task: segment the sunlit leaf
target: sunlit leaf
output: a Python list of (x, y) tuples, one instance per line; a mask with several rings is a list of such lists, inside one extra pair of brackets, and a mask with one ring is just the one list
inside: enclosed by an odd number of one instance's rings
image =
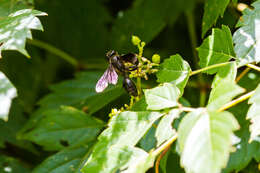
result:
[(123, 166), (130, 162), (130, 158), (136, 153), (130, 148), (135, 146), (138, 142), (152, 125), (156, 120), (162, 116), (162, 114), (157, 112), (131, 112), (127, 111), (119, 114), (115, 116), (109, 121), (108, 128), (102, 132), (102, 134), (98, 137), (98, 141), (94, 148), (92, 153), (82, 170), (85, 173), (91, 172), (92, 173), (103, 173), (114, 172)]
[(224, 66), (220, 68), (219, 69), (217, 73), (214, 78), (212, 85), (212, 88), (218, 87), (216, 86), (225, 80), (226, 81), (235, 81), (237, 73), (237, 67), (235, 62), (231, 62), (231, 63)]
[(260, 142), (260, 136), (259, 138), (260, 132), (260, 86), (259, 84), (255, 91), (254, 95), (250, 98), (248, 103), (251, 104), (252, 104), (247, 114), (247, 118), (250, 119), (251, 123), (250, 128), (251, 135), (250, 140), (255, 140)]
[(40, 20), (35, 16), (43, 16), (48, 14), (39, 11), (28, 9), (23, 9), (25, 10), (20, 10), (15, 12), (11, 14), (7, 17), (1, 20), (0, 21), (0, 43), (2, 44), (0, 47), (0, 57), (1, 55), (1, 51), (6, 50), (16, 50), (20, 52), (26, 56), (29, 57), (29, 55), (25, 49), (25, 45), (26, 41), (27, 38), (32, 39), (31, 29), (42, 30), (43, 30)]
[(159, 146), (164, 142), (173, 136), (173, 135), (177, 132), (173, 129), (172, 124), (174, 120), (174, 119), (178, 118), (180, 111), (177, 109), (172, 109), (168, 114), (164, 115), (160, 121), (156, 129), (156, 133), (155, 134), (157, 141), (157, 146)]
[(204, 12), (202, 26), (202, 34), (203, 38), (204, 36), (209, 29), (215, 24), (219, 16), (223, 17), (225, 10), (227, 6), (230, 1), (231, 0), (206, 0), (206, 2), (204, 8)]
[(222, 168), (226, 167), (231, 150), (233, 131), (238, 129), (239, 126), (236, 120), (231, 113), (227, 112), (209, 112), (205, 109), (197, 109), (197, 110), (185, 115), (180, 124), (178, 130), (178, 146), (181, 153), (181, 163), (184, 167), (187, 173), (220, 173)]
[(248, 8), (243, 11), (243, 13), (242, 20), (238, 22), (238, 26), (240, 26), (240, 28), (235, 32), (233, 36), (233, 40), (235, 44), (235, 51), (238, 59), (237, 60), (240, 66), (250, 63), (255, 62), (259, 62), (260, 60), (260, 8), (260, 1), (257, 1), (251, 5), (255, 8), (252, 10)]
[(156, 74), (158, 79), (156, 80), (160, 83), (162, 83), (166, 82), (174, 84), (180, 89), (181, 93), (183, 93), (183, 91), (189, 78), (189, 74), (191, 70), (189, 64), (184, 60), (183, 60), (181, 56), (177, 54), (177, 55), (172, 56), (168, 59), (167, 59), (161, 64), (161, 68)]
[[(228, 27), (223, 25), (221, 29), (215, 28), (212, 30), (212, 34), (204, 40), (202, 44), (198, 49), (200, 61), (200, 65), (202, 68), (205, 67), (212, 65), (221, 63), (229, 61), (230, 59), (235, 57), (234, 51), (233, 49), (232, 36), (230, 31)], [(217, 72), (219, 68), (217, 68), (210, 70), (204, 72), (206, 72), (212, 74)]]
[(207, 107), (210, 110), (216, 110), (220, 108), (222, 106), (229, 102), (236, 96), (244, 92), (245, 90), (239, 86), (233, 81), (228, 80), (224, 80), (212, 89), (210, 95)]
[(179, 90), (175, 85), (169, 83), (165, 83), (161, 86), (159, 86), (152, 89), (148, 89), (144, 90), (146, 102), (148, 106), (147, 107), (148, 110), (159, 110), (176, 106), (178, 105), (178, 103), (177, 101), (180, 95), (180, 91)]
[(102, 128), (104, 124), (99, 120), (94, 118), (88, 115), (83, 112), (71, 107), (62, 107), (58, 109), (52, 109), (44, 111), (43, 114), (44, 115), (38, 122), (33, 129), (31, 129), (21, 136), (23, 138), (34, 142), (45, 147), (46, 150), (59, 150), (69, 146), (78, 146), (87, 142), (90, 142), (96, 139), (96, 137)]
[(91, 145), (89, 146), (84, 146), (77, 148), (73, 148), (65, 149), (49, 157), (45, 160), (31, 172), (36, 173), (76, 173), (77, 168), (79, 165), (82, 159), (89, 149)]
[(5, 77), (4, 73), (0, 72), (0, 119), (7, 121), (8, 119), (9, 110), (11, 105), (12, 99), (17, 96), (17, 92), (16, 89), (6, 76)]
[(33, 2), (33, 0), (1, 0), (0, 3), (0, 20), (5, 17), (14, 12), (19, 10), (28, 8), (32, 8)]

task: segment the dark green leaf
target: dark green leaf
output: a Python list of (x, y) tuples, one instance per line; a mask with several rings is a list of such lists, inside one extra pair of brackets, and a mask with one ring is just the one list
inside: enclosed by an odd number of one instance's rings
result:
[(257, 1), (251, 5), (254, 7), (254, 11), (248, 8), (243, 11), (243, 13), (242, 20), (238, 22), (238, 26), (242, 26), (234, 33), (233, 38), (233, 40), (235, 44), (235, 51), (238, 59), (237, 60), (240, 66), (250, 63), (254, 62), (258, 62), (260, 61), (259, 50), (260, 45), (259, 42), (260, 14), (260, 1)]
[(11, 172), (16, 173), (30, 173), (30, 169), (28, 168), (24, 165), (18, 160), (14, 158), (3, 155), (0, 155), (0, 172), (3, 173), (7, 173)]
[(177, 101), (180, 95), (180, 91), (179, 90), (175, 85), (169, 83), (165, 83), (161, 86), (159, 86), (152, 89), (146, 89), (144, 90), (146, 102), (148, 106), (147, 107), (148, 110), (159, 110), (176, 106), (178, 105), (178, 103)]
[(16, 0), (1, 0), (0, 3), (0, 21), (3, 18), (16, 11), (27, 8), (32, 8), (33, 2), (33, 0), (18, 0), (20, 1)]
[(1, 56), (1, 51), (6, 50), (16, 50), (20, 52), (26, 56), (29, 57), (29, 55), (25, 49), (25, 43), (27, 38), (32, 39), (32, 35), (30, 29), (43, 30), (40, 20), (35, 16), (43, 16), (48, 14), (39, 11), (28, 9), (24, 9), (11, 14), (7, 17), (2, 20), (0, 20), (0, 27), (1, 25), (0, 34), (0, 43), (3, 43), (0, 47), (0, 58)]
[[(97, 144), (96, 144), (92, 153), (89, 159), (85, 165), (82, 170), (85, 173), (91, 172), (92, 173), (98, 173), (105, 172), (103, 173), (113, 172), (117, 170), (121, 167), (129, 163), (129, 159), (133, 156), (135, 152), (131, 148), (136, 145), (143, 136), (150, 128), (155, 121), (163, 115), (157, 112), (130, 112), (126, 111), (119, 114), (113, 117), (110, 121), (106, 130), (99, 136)], [(124, 154), (126, 151), (126, 155)]]
[(21, 136), (22, 138), (27, 139), (45, 147), (46, 150), (59, 150), (69, 146), (78, 146), (85, 143), (95, 140), (103, 125), (101, 121), (94, 118), (74, 108), (70, 107), (62, 107), (58, 109), (47, 110), (43, 112), (43, 116), (33, 129), (31, 129)]
[(181, 93), (183, 93), (183, 91), (189, 78), (189, 75), (191, 71), (189, 64), (184, 60), (183, 60), (181, 56), (177, 54), (177, 55), (172, 56), (168, 59), (164, 60), (165, 61), (161, 64), (161, 68), (157, 74), (156, 74), (158, 79), (156, 80), (160, 83), (164, 83), (166, 82), (174, 84), (180, 89)]
[(33, 170), (33, 173), (76, 173), (76, 170), (79, 165), (81, 160), (87, 152), (89, 149), (90, 146), (84, 146), (77, 148), (75, 148), (65, 149), (49, 157)]
[(202, 34), (203, 38), (204, 36), (209, 29), (215, 24), (219, 16), (223, 17), (225, 10), (230, 1), (231, 0), (206, 0), (206, 2), (204, 8), (204, 12), (202, 26)]
[[(202, 44), (198, 49), (200, 61), (200, 65), (202, 68), (205, 67), (212, 65), (221, 63), (229, 61), (230, 59), (235, 57), (234, 51), (233, 49), (232, 36), (230, 31), (228, 27), (223, 25), (221, 29), (214, 28), (212, 31), (212, 35), (211, 35), (204, 40)], [(217, 68), (210, 70), (204, 72), (206, 72), (212, 74), (217, 72), (219, 70)]]
[(180, 150), (181, 154), (181, 163), (184, 167), (187, 173), (219, 173), (221, 169), (225, 167), (228, 161), (229, 155), (231, 150), (233, 131), (238, 129), (239, 126), (236, 120), (231, 113), (227, 112), (209, 112), (205, 109), (198, 109), (195, 111), (185, 115), (180, 124), (178, 130), (178, 146)]

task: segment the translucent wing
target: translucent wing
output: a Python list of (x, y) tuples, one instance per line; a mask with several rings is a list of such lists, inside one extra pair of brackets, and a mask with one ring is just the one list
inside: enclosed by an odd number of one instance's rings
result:
[(117, 83), (118, 77), (118, 76), (115, 70), (112, 65), (109, 65), (108, 69), (107, 69), (99, 80), (96, 85), (96, 92), (98, 92), (98, 93), (103, 91), (110, 83), (115, 85)]

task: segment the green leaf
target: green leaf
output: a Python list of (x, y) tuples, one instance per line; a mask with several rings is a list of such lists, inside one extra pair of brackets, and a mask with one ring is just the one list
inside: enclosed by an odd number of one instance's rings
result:
[(146, 102), (148, 106), (147, 107), (148, 110), (159, 110), (176, 106), (178, 105), (178, 103), (177, 101), (180, 95), (180, 93), (179, 89), (175, 86), (169, 83), (165, 83), (161, 86), (159, 86), (152, 89), (145, 89), (144, 91)]
[(158, 125), (156, 129), (156, 133), (155, 134), (157, 141), (157, 147), (161, 145), (164, 142), (173, 136), (173, 135), (177, 132), (173, 129), (172, 124), (174, 120), (175, 119), (179, 117), (180, 111), (177, 109), (172, 109), (169, 113), (163, 116)]
[(47, 150), (59, 150), (69, 146), (71, 147), (76, 146), (95, 140), (98, 134), (102, 128), (104, 124), (100, 121), (88, 115), (83, 112), (71, 107), (62, 107), (58, 109), (47, 110), (43, 112), (44, 116), (38, 122), (33, 129), (31, 129), (21, 136), (23, 138), (34, 142), (38, 144), (43, 146)]
[(7, 121), (8, 119), (9, 110), (11, 105), (12, 99), (17, 96), (17, 91), (15, 87), (13, 85), (5, 75), (4, 73), (0, 72), (0, 119), (4, 119), (2, 120)]
[(184, 60), (183, 60), (181, 56), (177, 54), (178, 55), (169, 56), (171, 57), (167, 59), (159, 66), (161, 67), (157, 74), (156, 73), (158, 79), (156, 80), (160, 83), (164, 83), (166, 82), (174, 84), (180, 89), (180, 90), (182, 94), (189, 78), (189, 75), (191, 71), (189, 64)]
[[(202, 44), (198, 49), (199, 56), (200, 60), (200, 66), (203, 68), (212, 65), (226, 62), (235, 57), (235, 56), (233, 48), (232, 37), (231, 33), (228, 27), (223, 25), (222, 29), (214, 28), (212, 31), (212, 35), (211, 35), (204, 40)], [(217, 72), (219, 70), (217, 68), (210, 70), (204, 72), (206, 72), (212, 74)]]
[(95, 90), (95, 86), (98, 80), (102, 73), (92, 72), (81, 72), (76, 75), (76, 79), (64, 81), (60, 83), (51, 86), (52, 93), (41, 99), (39, 103), (41, 107), (46, 109), (53, 108), (57, 108), (63, 105), (67, 105), (74, 106), (80, 108), (86, 108), (87, 113), (91, 114), (95, 112), (114, 100), (123, 94), (124, 92), (121, 86), (112, 87), (112, 86), (108, 87), (105, 91), (101, 93), (97, 93)]
[[(92, 173), (105, 173), (114, 172), (123, 166), (129, 163), (129, 159), (133, 156), (135, 152), (130, 149), (138, 143), (138, 142), (151, 127), (154, 122), (162, 116), (162, 114), (157, 112), (131, 112), (127, 111), (119, 114), (115, 116), (109, 121), (108, 128), (102, 132), (102, 134), (98, 137), (98, 141), (94, 148), (92, 153), (89, 159), (86, 163), (81, 172), (87, 173), (91, 172)], [(126, 151), (126, 155), (121, 156)]]
[(189, 113), (183, 118), (179, 126), (178, 131), (178, 146), (180, 150), (181, 154), (181, 163), (184, 167), (187, 173), (220, 173), (222, 168), (224, 168), (228, 162), (229, 154), (232, 148), (232, 138), (233, 134), (232, 131), (237, 130), (239, 126), (236, 120), (231, 113), (227, 112), (209, 112), (205, 109), (196, 109), (198, 110)]
[(76, 173), (76, 170), (80, 163), (82, 159), (89, 149), (91, 145), (87, 145), (89, 146), (84, 146), (77, 148), (71, 148), (65, 149), (49, 157), (45, 160), (31, 172), (36, 173)]
[(231, 0), (206, 0), (206, 2), (204, 8), (204, 12), (202, 26), (202, 37), (204, 37), (204, 36), (209, 29), (215, 24), (219, 16), (223, 17), (225, 10), (230, 1)]
[(27, 8), (32, 8), (33, 2), (33, 0), (22, 0), (16, 1), (18, 0), (1, 0), (0, 5), (0, 21), (3, 18), (16, 11)]
[(25, 43), (27, 38), (32, 39), (32, 35), (30, 29), (43, 30), (40, 20), (35, 16), (43, 16), (48, 14), (39, 11), (28, 9), (24, 9), (11, 14), (7, 17), (1, 20), (0, 21), (0, 27), (1, 25), (0, 34), (0, 43), (2, 44), (0, 47), (0, 58), (1, 56), (1, 51), (6, 50), (16, 50), (20, 52), (26, 56), (29, 57), (29, 55), (25, 49)]
[(250, 63), (254, 62), (258, 63), (260, 60), (259, 51), (260, 43), (259, 33), (260, 35), (259, 27), (260, 29), (260, 21), (259, 23), (260, 17), (260, 1), (257, 1), (251, 5), (254, 7), (254, 11), (248, 8), (243, 11), (243, 13), (242, 20), (238, 22), (238, 26), (242, 26), (234, 33), (233, 38), (233, 39), (235, 46), (235, 50), (237, 57), (238, 65), (241, 66)]
[(220, 68), (219, 69), (217, 73), (214, 78), (212, 85), (212, 88), (218, 87), (216, 86), (225, 80), (226, 81), (235, 81), (237, 73), (237, 67), (235, 62), (231, 62), (231, 63), (224, 66)]
[(233, 82), (229, 80), (224, 80), (220, 83), (214, 88), (211, 91), (207, 107), (210, 110), (216, 110), (218, 109), (224, 105), (229, 102), (236, 96), (246, 91), (245, 90), (239, 86), (233, 81)]
[(3, 173), (7, 173), (11, 172), (16, 173), (30, 173), (30, 169), (28, 168), (24, 165), (18, 160), (12, 157), (9, 157), (1, 154), (0, 157), (0, 172)]
[(250, 128), (251, 135), (250, 140), (255, 140), (260, 142), (260, 136), (259, 138), (260, 132), (260, 84), (259, 84), (255, 91), (253, 96), (249, 99), (248, 103), (251, 104), (252, 104), (248, 111), (247, 115), (247, 119), (250, 119), (251, 123)]

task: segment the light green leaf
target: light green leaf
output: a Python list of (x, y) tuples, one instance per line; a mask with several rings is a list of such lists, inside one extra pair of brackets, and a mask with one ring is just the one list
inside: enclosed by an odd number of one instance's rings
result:
[[(138, 142), (151, 127), (154, 122), (162, 116), (162, 114), (158, 112), (131, 112), (127, 111), (119, 114), (113, 117), (110, 121), (107, 129), (103, 131), (101, 135), (98, 137), (98, 141), (94, 148), (92, 153), (82, 170), (82, 172), (87, 173), (91, 172), (92, 173), (105, 173), (114, 172), (120, 168), (128, 163), (130, 159), (134, 152), (129, 149), (137, 144)], [(128, 152), (125, 156), (121, 155), (126, 151)]]
[(176, 133), (175, 129), (173, 129), (172, 124), (174, 120), (175, 119), (179, 117), (180, 111), (177, 109), (172, 109), (168, 114), (164, 115), (160, 121), (156, 129), (156, 133), (155, 134), (157, 141), (157, 146), (159, 146), (164, 142), (170, 138)]
[(238, 26), (240, 26), (240, 28), (235, 32), (233, 36), (233, 40), (235, 45), (235, 50), (237, 57), (238, 65), (241, 66), (249, 63), (256, 62), (260, 62), (260, 11), (260, 1), (257, 1), (251, 5), (254, 7), (254, 11), (248, 8), (243, 11), (243, 13), (242, 20), (238, 22)]
[(239, 126), (236, 120), (231, 113), (227, 112), (209, 112), (205, 109), (197, 109), (196, 111), (186, 114), (182, 120), (179, 126), (178, 131), (178, 146), (180, 150), (181, 154), (181, 163), (184, 167), (187, 173), (220, 173), (222, 168), (224, 168), (228, 162), (229, 154), (231, 150), (233, 131), (238, 129)]
[(5, 75), (4, 73), (0, 72), (0, 119), (7, 121), (8, 119), (9, 110), (11, 105), (12, 99), (17, 96), (17, 92), (15, 87), (13, 85)]
[(181, 93), (183, 93), (183, 91), (189, 78), (189, 75), (191, 71), (189, 64), (184, 60), (183, 60), (181, 56), (177, 54), (178, 55), (169, 56), (171, 57), (167, 59), (160, 65), (161, 69), (156, 74), (158, 79), (156, 80), (160, 83), (164, 83), (166, 82), (174, 84), (180, 89)]
[(231, 62), (231, 63), (224, 66), (220, 68), (219, 69), (217, 73), (214, 78), (212, 85), (212, 88), (218, 87), (216, 86), (225, 80), (226, 81), (235, 81), (237, 73), (237, 67), (235, 62)]
[(46, 109), (53, 108), (57, 108), (63, 105), (68, 105), (73, 106), (79, 108), (85, 108), (87, 113), (92, 114), (120, 96), (124, 93), (124, 91), (121, 86), (115, 86), (117, 87), (112, 86), (108, 87), (105, 91), (101, 93), (97, 93), (95, 90), (95, 86), (100, 76), (102, 76), (102, 73), (92, 72), (82, 72), (77, 74), (75, 79), (71, 80), (64, 81), (60, 83), (51, 86), (52, 93), (41, 99), (39, 103), (41, 107)]
[(0, 20), (12, 13), (19, 10), (28, 8), (32, 8), (33, 2), (33, 0), (1, 0), (0, 3)]
[(30, 173), (30, 169), (24, 165), (23, 164), (23, 163), (16, 159), (15, 158), (6, 156), (1, 154), (0, 157), (0, 172), (3, 173), (10, 173), (8, 172), (17, 173)]
[(91, 145), (87, 145), (89, 146), (84, 146), (77, 148), (71, 148), (65, 149), (49, 157), (45, 160), (31, 172), (36, 173), (76, 173), (77, 168), (79, 165), (82, 159), (89, 149)]
[(104, 125), (101, 121), (94, 118), (88, 115), (83, 112), (71, 107), (62, 107), (58, 109), (47, 110), (43, 112), (43, 116), (38, 122), (35, 127), (29, 130), (24, 134), (20, 137), (32, 141), (38, 144), (43, 146), (47, 150), (59, 150), (69, 146), (78, 146), (87, 142), (93, 141), (96, 137)]
[(228, 80), (224, 80), (220, 83), (214, 88), (211, 91), (207, 107), (210, 110), (216, 110), (220, 108), (222, 106), (229, 102), (236, 96), (246, 91), (245, 90), (239, 86), (233, 81), (233, 82)]
[(251, 135), (250, 138), (251, 142), (253, 140), (259, 141), (260, 143), (260, 136), (259, 138), (260, 132), (260, 84), (259, 84), (255, 91), (253, 96), (249, 99), (248, 103), (251, 104), (252, 104), (248, 111), (247, 115), (247, 119), (250, 119), (251, 123), (250, 128)]
[(25, 43), (27, 38), (32, 39), (32, 35), (30, 29), (43, 30), (40, 20), (35, 16), (43, 16), (48, 14), (39, 11), (28, 9), (24, 9), (11, 14), (7, 17), (1, 20), (0, 21), (0, 43), (2, 44), (0, 47), (0, 58), (1, 56), (1, 51), (6, 50), (16, 50), (20, 52), (26, 56), (29, 57), (29, 55), (25, 49)]
[(206, 2), (204, 8), (204, 12), (202, 26), (202, 34), (203, 38), (204, 36), (209, 29), (215, 24), (219, 16), (223, 17), (225, 10), (230, 1), (231, 0), (206, 0)]
[(178, 103), (177, 101), (180, 95), (180, 93), (179, 89), (175, 86), (169, 83), (165, 83), (161, 86), (159, 86), (152, 89), (145, 89), (144, 91), (146, 102), (148, 106), (147, 107), (148, 110), (159, 110), (176, 106), (178, 105)]
[[(221, 29), (215, 28), (212, 30), (212, 34), (204, 40), (202, 44), (198, 49), (199, 56), (200, 60), (200, 66), (203, 68), (208, 66), (225, 62), (229, 61), (230, 59), (235, 57), (235, 56), (233, 48), (232, 37), (231, 33), (228, 27), (223, 25)], [(212, 74), (217, 72), (219, 70), (217, 68), (210, 70), (204, 72), (206, 72)]]

